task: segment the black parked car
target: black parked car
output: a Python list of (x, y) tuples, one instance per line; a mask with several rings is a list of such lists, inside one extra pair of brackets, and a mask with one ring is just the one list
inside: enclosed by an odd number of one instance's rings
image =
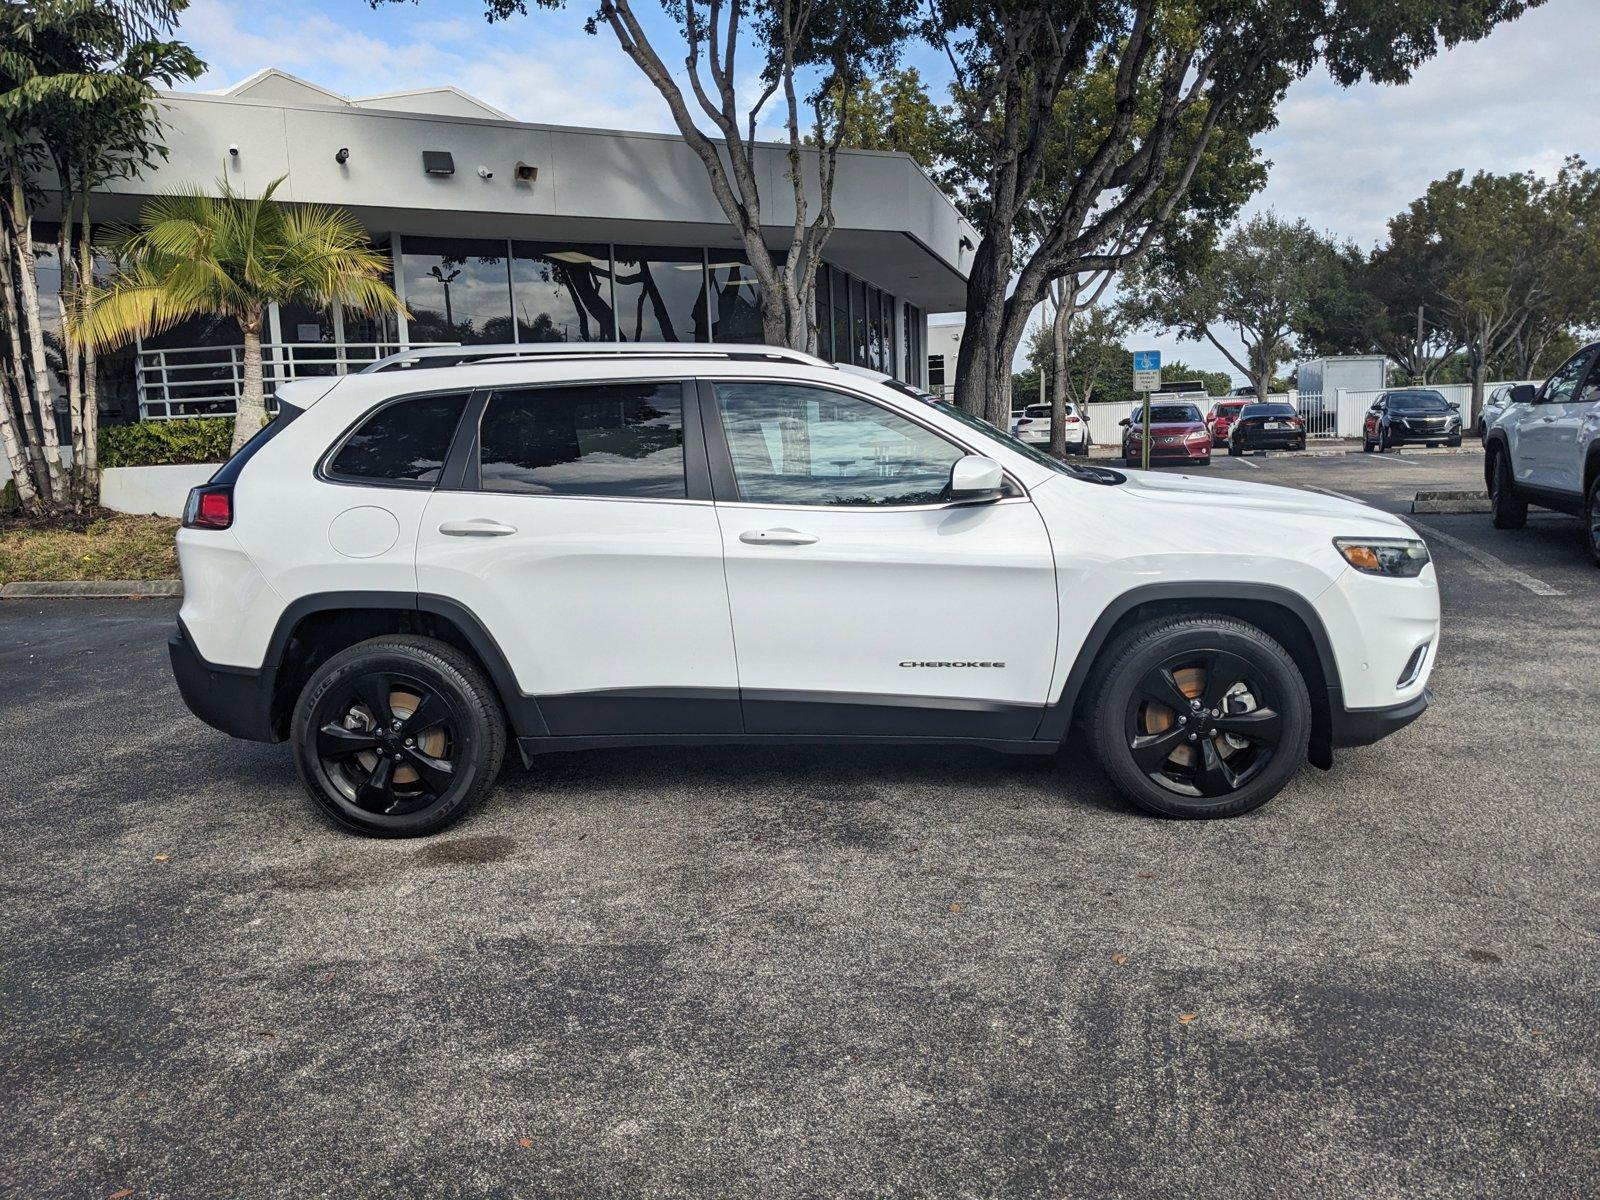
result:
[(1385, 392), (1375, 401), (1364, 420), (1363, 449), (1368, 453), (1410, 443), (1421, 443), (1436, 446), (1442, 443), (1455, 447), (1461, 445), (1462, 425), (1458, 407), (1446, 401), (1442, 393), (1429, 389), (1404, 389)]
[(1273, 449), (1304, 450), (1306, 445), (1305, 425), (1298, 412), (1290, 404), (1277, 402), (1247, 404), (1239, 412), (1228, 431), (1228, 452), (1230, 456), (1239, 456), (1247, 452)]

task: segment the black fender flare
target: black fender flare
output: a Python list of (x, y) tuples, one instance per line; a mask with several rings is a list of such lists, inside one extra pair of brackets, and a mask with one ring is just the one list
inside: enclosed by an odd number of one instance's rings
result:
[(316, 613), (356, 609), (388, 609), (417, 611), (446, 619), (459, 631), (485, 668), (519, 736), (541, 736), (549, 733), (535, 697), (522, 693), (508, 659), (489, 630), (470, 608), (451, 598), (429, 593), (393, 591), (338, 591), (307, 594), (289, 603), (279, 616), (263, 659), (263, 670), (275, 675), (281, 666), (291, 636), (304, 619)]
[(1491, 428), (1485, 435), (1483, 442), (1484, 454), (1484, 479), (1486, 491), (1494, 486), (1492, 474), (1495, 453), (1503, 453), (1509, 457), (1511, 452), (1508, 438), (1504, 431), (1498, 428)]
[(1308, 599), (1296, 591), (1276, 585), (1235, 581), (1175, 581), (1140, 585), (1114, 598), (1096, 619), (1076, 657), (1057, 699), (1046, 707), (1035, 738), (1059, 742), (1066, 737), (1077, 704), (1090, 673), (1118, 622), (1142, 605), (1153, 602), (1235, 600), (1273, 604), (1299, 619), (1309, 636), (1323, 674), (1330, 710), (1342, 708), (1342, 687), (1331, 643), (1321, 618)]

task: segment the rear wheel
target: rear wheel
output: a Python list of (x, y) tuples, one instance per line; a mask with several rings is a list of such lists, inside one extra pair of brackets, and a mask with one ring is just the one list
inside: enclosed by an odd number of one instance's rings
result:
[(1229, 441), (1228, 448), (1228, 455), (1234, 457), (1242, 456), (1243, 450), (1234, 439)]
[(1493, 527), (1501, 529), (1519, 529), (1525, 526), (1527, 515), (1527, 503), (1516, 495), (1509, 454), (1504, 448), (1493, 451), (1493, 462), (1491, 473), (1490, 493)]
[(296, 762), (303, 785), (323, 812), (344, 827), (375, 837), (410, 837), (435, 833), (459, 819), (489, 791), (501, 764), (505, 748), (505, 718), (496, 694), (475, 663), (447, 644), (421, 637), (391, 636), (360, 643), (333, 656), (313, 673), (297, 703), (291, 730)]
[(1362, 448), (1364, 452), (1369, 453), (1374, 452), (1375, 448), (1373, 441), (1364, 434), (1363, 439), (1363, 444)]
[(1386, 452), (1394, 445), (1387, 426), (1380, 426), (1378, 440), (1378, 444), (1379, 452)]
[(1305, 760), (1311, 725), (1311, 703), (1305, 682), (1289, 653), (1263, 631), (1238, 619), (1215, 613), (1174, 621), (1160, 617), (1130, 629), (1109, 649), (1089, 698), (1086, 719), (1094, 752), (1111, 779), (1135, 804), (1157, 814), (1179, 817), (1225, 817), (1251, 811), (1277, 794)]

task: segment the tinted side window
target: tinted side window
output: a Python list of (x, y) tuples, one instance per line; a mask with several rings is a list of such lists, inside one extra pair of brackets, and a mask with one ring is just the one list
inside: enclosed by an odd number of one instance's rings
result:
[(946, 498), (951, 468), (965, 451), (904, 417), (860, 399), (827, 390), (776, 383), (718, 383), (716, 395), (741, 499), (748, 502), (828, 506), (893, 506), (937, 503)]
[(329, 474), (341, 477), (377, 481), (401, 481), (428, 484), (437, 483), (467, 396), (453, 395), (420, 397), (391, 404), (374, 413), (350, 436), (329, 465)]
[(489, 397), (480, 428), (481, 485), (484, 490), (516, 493), (635, 497), (680, 498), (686, 496), (683, 421), (683, 384), (676, 382), (643, 382), (500, 391)]
[(1553, 373), (1545, 388), (1544, 400), (1553, 403), (1563, 403), (1568, 401), (1573, 395), (1581, 378), (1595, 357), (1595, 347), (1586, 347), (1575, 355)]

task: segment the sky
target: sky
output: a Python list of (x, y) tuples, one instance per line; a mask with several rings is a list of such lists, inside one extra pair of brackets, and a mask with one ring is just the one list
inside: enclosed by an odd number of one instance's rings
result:
[[(1446, 52), (1423, 66), (1407, 86), (1340, 88), (1319, 71), (1293, 85), (1280, 111), (1280, 124), (1257, 143), (1271, 165), (1267, 185), (1246, 211), (1270, 209), (1369, 247), (1383, 239), (1386, 221), (1450, 169), (1553, 173), (1569, 153), (1600, 161), (1600, 4), (1593, 0), (1550, 0), (1481, 41)], [(488, 27), (479, 0), (423, 0), (371, 9), (364, 0), (193, 0), (179, 31), (209, 66), (195, 88), (223, 88), (266, 66), (275, 66), (343, 94), (359, 96), (421, 86), (452, 84), (525, 121), (669, 132), (673, 127), (664, 103), (606, 32), (591, 37), (583, 29), (588, 0), (555, 12), (530, 7), (531, 15)], [(1138, 343), (1201, 368), (1235, 372), (1210, 345), (1150, 333)], [(907, 56), (936, 85), (947, 70), (931, 49), (919, 48)], [(666, 27), (655, 5), (641, 4), (664, 34)]]

